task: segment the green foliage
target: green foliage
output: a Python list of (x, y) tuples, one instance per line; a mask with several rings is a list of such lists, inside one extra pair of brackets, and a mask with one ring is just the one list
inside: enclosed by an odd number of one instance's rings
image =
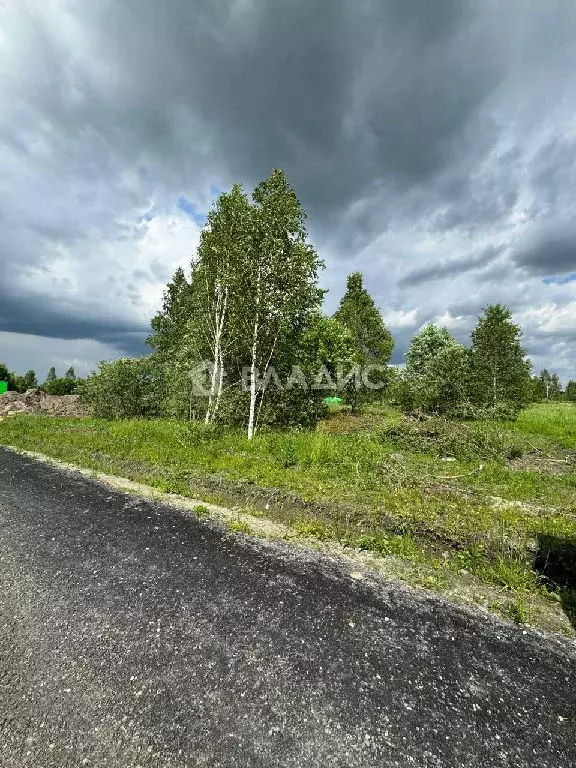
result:
[(247, 535), (252, 535), (252, 530), (247, 522), (238, 519), (236, 520), (232, 520), (228, 522), (228, 526), (229, 530), (233, 533), (241, 533)]
[(5, 364), (0, 363), (0, 381), (6, 381), (8, 385), (8, 391), (15, 391), (21, 393), (25, 392), (27, 389), (38, 386), (35, 373), (32, 369), (28, 371), (22, 376), (10, 371)]
[(30, 388), (34, 388), (38, 386), (38, 383), (35, 371), (33, 370), (28, 370), (24, 375), (23, 380), (24, 378), (23, 384), (25, 388), (24, 391)]
[(51, 367), (48, 372), (46, 380), (46, 383), (54, 381), (57, 377), (55, 369), (55, 367)]
[(77, 387), (79, 382), (74, 378), (68, 377), (56, 378), (46, 382), (43, 386), (43, 390), (48, 394), (53, 395), (67, 395), (75, 393)]
[(76, 376), (74, 367), (70, 367), (66, 372), (65, 374), (65, 378), (75, 380)]
[(558, 375), (555, 373), (551, 373), (545, 368), (533, 381), (534, 392), (536, 396), (534, 399), (539, 400), (552, 401), (562, 399), (562, 390)]
[(453, 349), (461, 346), (446, 328), (429, 323), (420, 333), (413, 337), (406, 355), (406, 369), (412, 377), (426, 377), (437, 356), (443, 351)]
[[(327, 394), (334, 394), (337, 390), (330, 389), (312, 388), (319, 375), (323, 383), (330, 387), (330, 382), (337, 384), (340, 370), (346, 371), (354, 357), (354, 348), (350, 333), (339, 321), (316, 312), (311, 314), (303, 330), (296, 332), (278, 359), (284, 381), (290, 384), (282, 391), (269, 386), (258, 419), (259, 424), (283, 429), (292, 427), (311, 428), (321, 419), (325, 417), (327, 410), (324, 399)], [(290, 368), (291, 364), (298, 367), (302, 375), (302, 379), (297, 371)]]
[[(406, 358), (406, 368), (394, 381), (390, 394), (392, 399), (406, 410), (421, 409), (428, 412), (445, 414), (462, 418), (512, 419), (535, 397), (536, 385), (530, 377), (530, 364), (520, 343), (521, 329), (511, 321), (511, 311), (500, 305), (493, 305), (486, 308), (472, 334), (472, 348), (468, 349), (459, 343), (446, 329), (430, 324), (412, 339)], [(557, 377), (550, 379), (558, 385)]]
[(18, 392), (23, 393), (30, 389), (38, 386), (35, 372), (33, 370), (29, 370), (22, 377), (13, 373), (9, 374), (10, 378), (9, 385), (11, 382), (11, 389)]
[(154, 357), (136, 358), (137, 359), (125, 358), (110, 362), (100, 362), (98, 371), (94, 372), (83, 383), (80, 389), (81, 396), (93, 409), (96, 416), (112, 419), (123, 419), (137, 417), (153, 418), (162, 415), (165, 386), (163, 370)]
[(393, 383), (392, 396), (406, 410), (421, 409), (426, 411), (440, 413), (455, 413), (467, 403), (470, 374), (470, 360), (468, 350), (451, 335), (446, 328), (440, 328), (434, 324), (430, 324), (412, 339), (406, 358), (406, 368)]
[(566, 386), (565, 395), (565, 399), (571, 402), (576, 403), (576, 381), (570, 380)]
[(521, 344), (522, 331), (519, 326), (512, 322), (511, 311), (499, 304), (487, 306), (472, 333), (471, 364), (471, 394), (476, 403), (494, 408), (500, 403), (506, 403), (518, 410), (527, 405), (531, 398), (530, 363), (525, 359), (526, 353)]
[(190, 298), (190, 285), (186, 279), (183, 268), (179, 267), (164, 291), (162, 309), (151, 321), (152, 334), (146, 339), (147, 343), (153, 348), (157, 361), (164, 361), (169, 359), (174, 351), (181, 343), (186, 322), (188, 318)]
[(509, 431), (486, 425), (465, 424), (442, 416), (430, 416), (418, 418), (408, 418), (399, 423), (392, 424), (381, 429), (380, 434), (382, 438), (393, 443), (395, 447), (410, 451), (433, 454), (439, 457), (453, 457), (460, 460), (487, 459), (499, 459), (522, 455), (523, 450), (521, 441), (516, 439)]
[[(386, 327), (381, 314), (370, 295), (363, 285), (362, 273), (356, 272), (349, 275), (347, 281), (347, 289), (334, 316), (349, 331), (354, 349), (354, 355), (350, 363), (360, 365), (363, 369), (370, 365), (379, 366), (387, 366), (394, 347), (392, 336)], [(360, 401), (378, 398), (379, 389), (369, 389), (355, 377), (350, 383), (348, 390), (348, 399), (354, 408)], [(386, 384), (386, 373), (375, 371), (370, 380), (375, 384)]]

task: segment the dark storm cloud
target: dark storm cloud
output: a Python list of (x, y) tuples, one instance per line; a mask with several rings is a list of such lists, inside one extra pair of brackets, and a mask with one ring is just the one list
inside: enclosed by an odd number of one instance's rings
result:
[(496, 259), (503, 252), (503, 246), (489, 246), (479, 252), (458, 260), (452, 260), (422, 268), (411, 272), (399, 281), (399, 286), (412, 286), (433, 281), (447, 277), (454, 277), (486, 266)]
[[(223, 159), (227, 173), (254, 183), (275, 167), (285, 167), (308, 207), (318, 214), (350, 201), (384, 177), (406, 185), (428, 177), (449, 159), (452, 143), (503, 75), (500, 43), (482, 22), (476, 4), (453, 0), (430, 2), (344, 2), (340, 1), (275, 3), (254, 2), (211, 4), (176, 0), (164, 5), (151, 0), (126, 0), (112, 4), (76, 5), (93, 40), (93, 47), (118, 75), (105, 80), (84, 73), (77, 84), (85, 96), (71, 109), (64, 88), (55, 84), (71, 74), (54, 55), (49, 57), (54, 85), (43, 97), (43, 109), (71, 131), (90, 123), (99, 138), (149, 168), (163, 165), (163, 175), (190, 173), (194, 156), (206, 152), (205, 161)], [(485, 57), (486, 46), (490, 46), (494, 55)]]
[[(0, 280), (0, 329), (70, 338), (89, 337), (135, 350), (146, 331), (132, 317), (154, 282), (165, 282), (172, 273), (160, 256), (137, 262), (138, 223), (179, 205), (199, 218), (206, 209), (197, 198), (201, 191), (242, 181), (249, 189), (275, 167), (284, 167), (308, 213), (311, 234), (327, 251), (328, 269), (344, 270), (343, 261), (378, 261), (376, 292), (385, 306), (409, 310), (418, 303), (418, 322), (466, 302), (443, 286), (467, 280), (470, 306), (486, 300), (492, 282), (513, 283), (503, 294), (516, 306), (534, 299), (519, 283), (518, 274), (547, 276), (574, 272), (572, 191), (576, 180), (576, 140), (553, 123), (573, 114), (575, 8), (569, 2), (526, 6), (525, 1), (419, 0), (296, 0), (292, 2), (180, 0), (113, 0), (42, 3), (33, 1), (6, 6), (0, 80), (0, 262), (11, 264)], [(74, 303), (62, 299), (73, 288), (62, 264), (52, 287), (41, 281), (46, 299), (39, 300), (37, 287), (25, 281), (28, 269), (49, 277), (64, 252), (65, 260), (89, 265)], [(88, 270), (109, 269), (115, 280), (96, 313)], [(438, 242), (438, 264), (426, 263), (416, 247), (419, 239)], [(100, 268), (92, 254), (125, 244), (121, 256), (110, 256)], [(421, 293), (430, 279), (447, 295)], [(372, 244), (385, 233), (388, 239), (383, 250)], [(502, 242), (501, 250), (491, 252), (485, 242)], [(398, 350), (407, 342), (401, 329)], [(152, 199), (158, 207), (145, 212)]]
[(117, 341), (122, 348), (126, 342), (130, 347), (134, 347), (134, 335), (140, 338), (147, 334), (147, 325), (120, 321), (116, 318), (103, 315), (93, 318), (82, 317), (81, 308), (73, 306), (60, 306), (49, 301), (42, 301), (35, 297), (5, 295), (1, 297), (0, 316), (3, 331), (16, 332), (60, 339), (92, 338), (105, 342)]
[(576, 272), (576, 216), (573, 222), (566, 224), (558, 224), (558, 230), (548, 228), (526, 244), (520, 247), (514, 255), (514, 262), (519, 266), (534, 274), (551, 277)]

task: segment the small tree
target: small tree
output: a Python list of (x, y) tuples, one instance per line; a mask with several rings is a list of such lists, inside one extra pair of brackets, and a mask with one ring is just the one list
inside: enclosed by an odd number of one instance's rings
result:
[(74, 367), (70, 367), (66, 372), (65, 374), (65, 378), (68, 379), (72, 380), (76, 380), (76, 376)]
[(576, 381), (570, 380), (566, 386), (565, 395), (565, 399), (571, 402), (576, 403)]
[(24, 380), (25, 390), (37, 387), (38, 383), (35, 371), (31, 369), (26, 372), (24, 376)]
[(43, 390), (48, 394), (61, 396), (62, 395), (68, 395), (74, 393), (77, 383), (75, 379), (64, 377), (59, 377), (44, 384)]
[(555, 373), (550, 373), (547, 369), (543, 369), (537, 378), (537, 390), (541, 394), (539, 399), (548, 401), (561, 399), (562, 395), (562, 390), (558, 375)]
[(234, 341), (234, 334), (239, 330), (229, 323), (231, 318), (240, 316), (236, 309), (242, 294), (242, 275), (252, 260), (254, 210), (240, 185), (235, 184), (230, 193), (222, 193), (213, 209), (209, 212), (207, 225), (202, 233), (196, 265), (196, 279), (193, 283), (195, 301), (203, 308), (196, 319), (197, 331), (200, 330), (208, 348), (212, 366), (209, 398), (205, 416), (205, 423), (213, 422), (217, 415), (222, 394), (228, 348)]
[[(355, 362), (363, 369), (370, 365), (381, 366), (387, 366), (394, 347), (392, 336), (386, 327), (381, 314), (370, 295), (363, 285), (363, 280), (361, 272), (356, 272), (349, 275), (347, 279), (347, 289), (333, 317), (349, 330), (356, 350)], [(367, 396), (368, 390), (358, 377), (354, 377), (350, 382), (348, 397), (354, 410), (360, 395)], [(382, 371), (374, 384), (384, 384), (386, 377)]]
[(549, 393), (549, 399), (553, 401), (557, 401), (562, 399), (562, 389), (560, 381), (558, 374), (554, 373), (551, 376), (550, 386)]
[(395, 386), (396, 399), (407, 409), (417, 407), (429, 411), (444, 413), (455, 411), (467, 401), (469, 380), (469, 351), (452, 336), (446, 328), (442, 328), (430, 323), (420, 333), (413, 337), (406, 355), (406, 367)]
[(56, 374), (55, 367), (51, 367), (48, 372), (46, 379), (46, 383), (54, 381), (57, 378)]
[(124, 358), (109, 362), (100, 362), (98, 371), (94, 372), (81, 384), (79, 395), (91, 405), (96, 416), (112, 419), (132, 418), (136, 417), (153, 418), (161, 416), (163, 412), (164, 392), (164, 369), (153, 356), (140, 358)]
[(489, 406), (495, 410), (499, 404), (505, 404), (517, 410), (523, 407), (529, 402), (531, 395), (530, 372), (531, 364), (526, 358), (526, 352), (521, 343), (522, 332), (519, 326), (512, 322), (511, 312), (502, 305), (497, 304), (486, 307), (471, 335), (472, 339), (471, 359), (472, 363), (472, 390), (475, 401), (481, 405)]
[(250, 440), (254, 435), (266, 392), (270, 366), (281, 367), (281, 352), (287, 348), (282, 342), (287, 338), (292, 338), (305, 328), (308, 317), (319, 308), (322, 292), (317, 287), (317, 273), (322, 263), (312, 247), (306, 242), (305, 213), (282, 171), (274, 170), (268, 179), (258, 185), (253, 194), (252, 237), (250, 256), (240, 264), (240, 284), (232, 318), (240, 350), (244, 347), (249, 365), (249, 397), (247, 435)]

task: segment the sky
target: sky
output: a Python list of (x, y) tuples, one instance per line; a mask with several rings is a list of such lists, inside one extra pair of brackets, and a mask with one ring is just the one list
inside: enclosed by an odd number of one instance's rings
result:
[(510, 306), (536, 370), (548, 366), (565, 380), (576, 375), (576, 11), (574, 0), (523, 0), (219, 0), (0, 0), (0, 360), (19, 373), (33, 367), (42, 380), (51, 364), (62, 374), (71, 364), (83, 376), (104, 359), (145, 354), (149, 320), (160, 307), (163, 289), (177, 267), (190, 264), (205, 217), (219, 192), (240, 181), (248, 192), (274, 168), (284, 169), (307, 213), (309, 237), (326, 264), (320, 283), (327, 289), (326, 311), (335, 311), (349, 272), (360, 270), (396, 341), (393, 362), (401, 363), (411, 336), (428, 322), (440, 323), (465, 343), (484, 305), (500, 302)]

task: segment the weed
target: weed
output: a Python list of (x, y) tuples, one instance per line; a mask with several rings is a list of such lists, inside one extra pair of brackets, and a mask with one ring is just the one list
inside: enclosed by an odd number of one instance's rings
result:
[(330, 528), (320, 521), (316, 520), (309, 520), (297, 519), (293, 524), (294, 529), (303, 537), (307, 537), (316, 538), (321, 540), (334, 538), (334, 533)]
[(210, 512), (209, 508), (203, 504), (199, 504), (194, 506), (192, 510), (197, 517), (204, 517), (209, 516)]
[(519, 591), (516, 595), (514, 602), (506, 606), (505, 613), (511, 620), (518, 624), (526, 624), (530, 622), (531, 616), (530, 604), (524, 591)]
[(247, 506), (240, 508), (239, 512), (246, 515), (249, 515), (256, 518), (265, 518), (265, 513), (259, 509), (251, 506)]
[(228, 527), (231, 532), (236, 533), (240, 533), (250, 535), (252, 531), (249, 525), (244, 520), (236, 519), (228, 522)]
[(507, 559), (501, 556), (493, 562), (489, 562), (474, 569), (475, 573), (482, 576), (485, 580), (493, 583), (507, 590), (516, 592), (535, 591), (538, 589), (538, 578), (528, 565), (527, 563), (513, 559)]

